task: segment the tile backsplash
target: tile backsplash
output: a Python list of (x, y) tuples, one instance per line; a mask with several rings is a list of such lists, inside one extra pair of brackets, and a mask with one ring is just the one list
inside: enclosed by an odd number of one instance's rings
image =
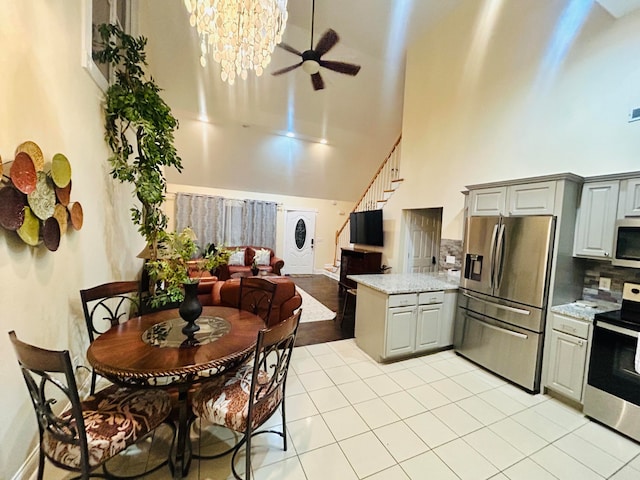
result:
[[(640, 269), (628, 268), (614, 267), (608, 262), (593, 260), (585, 260), (585, 270), (583, 290), (583, 298), (589, 300), (600, 300), (621, 303), (623, 286), (624, 282), (640, 283)], [(601, 290), (598, 288), (601, 277), (611, 278), (611, 284), (610, 291)]]
[[(439, 256), (439, 270), (455, 269), (460, 270), (462, 263), (462, 240), (446, 239), (442, 238), (441, 241)], [(446, 263), (446, 256), (451, 256), (455, 257), (455, 264)]]

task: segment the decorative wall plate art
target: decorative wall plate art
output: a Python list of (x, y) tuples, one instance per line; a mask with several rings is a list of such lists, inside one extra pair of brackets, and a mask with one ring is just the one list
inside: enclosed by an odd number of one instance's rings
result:
[(30, 156), (24, 152), (19, 152), (12, 163), (10, 169), (10, 178), (17, 189), (26, 194), (33, 192), (36, 188), (37, 178), (36, 170), (33, 162)]
[(59, 246), (61, 234), (61, 229), (57, 219), (53, 217), (49, 217), (44, 221), (42, 229), (42, 237), (45, 247), (51, 251), (56, 251)]
[(56, 251), (59, 247), (61, 238), (67, 231), (70, 223), (74, 230), (81, 230), (83, 223), (83, 211), (80, 202), (71, 202), (71, 164), (63, 153), (56, 153), (48, 164), (39, 146), (31, 140), (20, 144), (16, 149), (14, 160), (3, 164), (0, 157), (0, 226), (10, 231), (15, 231), (21, 240), (28, 245), (33, 246), (44, 245), (49, 251)]
[(72, 181), (70, 180), (66, 186), (61, 188), (62, 187), (55, 186), (55, 190), (58, 203), (64, 205), (65, 207), (69, 204), (70, 200), (70, 195), (71, 191)]
[(57, 221), (59, 225), (61, 234), (63, 235), (67, 232), (68, 220), (69, 215), (66, 206), (58, 202), (55, 206), (53, 216)]
[(75, 230), (81, 230), (83, 223), (83, 210), (81, 204), (78, 202), (74, 202), (68, 205), (68, 209), (70, 214), (70, 218), (72, 226)]
[(40, 223), (37, 217), (32, 213), (30, 208), (28, 206), (24, 208), (24, 220), (22, 225), (17, 230), (19, 237), (27, 244), (33, 246), (37, 246), (39, 242), (39, 237)]
[(24, 209), (26, 205), (26, 196), (22, 193), (12, 186), (5, 186), (0, 189), (0, 226), (11, 231), (15, 231), (24, 223)]
[(51, 175), (53, 182), (56, 186), (62, 188), (66, 187), (69, 183), (71, 179), (71, 168), (68, 160), (66, 156), (60, 153), (54, 155), (52, 160)]
[(46, 174), (42, 171), (37, 173), (37, 181), (35, 190), (28, 194), (28, 203), (33, 213), (40, 219), (44, 221), (53, 215), (56, 201), (55, 193), (52, 182)]
[(19, 145), (16, 149), (16, 155), (21, 152), (27, 153), (32, 160), (37, 171), (43, 171), (45, 162), (44, 157), (42, 151), (39, 146), (35, 143), (31, 141), (26, 141)]

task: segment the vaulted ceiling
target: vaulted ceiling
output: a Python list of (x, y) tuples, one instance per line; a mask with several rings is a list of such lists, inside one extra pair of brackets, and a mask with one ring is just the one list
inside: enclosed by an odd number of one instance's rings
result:
[[(149, 38), (149, 67), (164, 92), (164, 97), (182, 122), (176, 140), (185, 167), (182, 174), (166, 172), (168, 182), (209, 187), (341, 200), (357, 200), (401, 132), (406, 46), (463, 2), (480, 0), (316, 0), (313, 46), (327, 28), (335, 29), (341, 41), (322, 58), (359, 64), (362, 68), (356, 78), (321, 69), (326, 89), (314, 92), (309, 76), (300, 68), (280, 76), (271, 76), (271, 72), (298, 62), (298, 57), (277, 47), (271, 62), (261, 78), (249, 73), (249, 78), (229, 85), (221, 80), (219, 66), (210, 60), (204, 69), (199, 62), (200, 46), (196, 31), (190, 26), (183, 0), (139, 0), (140, 32)], [(289, 18), (283, 41), (302, 52), (310, 46), (312, 0), (288, 0)], [(640, 0), (596, 0), (615, 17), (622, 16), (640, 6)], [(283, 136), (288, 132), (296, 134), (295, 140)], [(327, 138), (327, 146), (316, 143), (322, 138)]]
[[(291, 140), (281, 136), (291, 131), (302, 140), (293, 151), (295, 168), (291, 171), (296, 180), (280, 181), (275, 177), (266, 182), (252, 184), (249, 178), (239, 179), (221, 165), (215, 176), (207, 179), (198, 163), (208, 161), (205, 156), (191, 152), (182, 153), (185, 170), (179, 177), (167, 172), (169, 182), (355, 201), (360, 195), (401, 132), (406, 42), (418, 35), (457, 5), (460, 0), (316, 0), (315, 10), (314, 45), (325, 30), (332, 27), (340, 36), (340, 42), (322, 58), (359, 64), (363, 67), (356, 78), (325, 70), (321, 71), (326, 86), (324, 90), (314, 91), (309, 76), (300, 68), (278, 77), (269, 73), (298, 62), (298, 57), (277, 47), (271, 63), (260, 78), (250, 73), (248, 80), (239, 80), (233, 85), (221, 82), (219, 65), (210, 60), (204, 69), (199, 63), (199, 41), (194, 28), (190, 27), (183, 0), (141, 0), (139, 10), (141, 33), (149, 38), (149, 62), (152, 73), (164, 91), (165, 99), (180, 118), (200, 120), (226, 133), (222, 137), (263, 150), (265, 144), (255, 143), (255, 137), (271, 138), (269, 146)], [(302, 52), (310, 46), (312, 0), (288, 0), (289, 18), (283, 41)], [(218, 158), (220, 162), (242, 156), (238, 149), (220, 146)], [(260, 152), (255, 152), (255, 165), (247, 164), (245, 168), (258, 170), (265, 165)], [(320, 138), (326, 138), (329, 145), (316, 145)], [(178, 147), (186, 138), (178, 133)]]

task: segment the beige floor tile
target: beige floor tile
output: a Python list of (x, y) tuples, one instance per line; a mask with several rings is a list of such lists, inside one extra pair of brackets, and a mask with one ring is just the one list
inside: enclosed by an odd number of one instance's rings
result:
[(373, 432), (367, 432), (362, 434), (339, 442), (340, 447), (359, 478), (364, 478), (393, 466), (396, 462), (389, 452), (380, 441)]

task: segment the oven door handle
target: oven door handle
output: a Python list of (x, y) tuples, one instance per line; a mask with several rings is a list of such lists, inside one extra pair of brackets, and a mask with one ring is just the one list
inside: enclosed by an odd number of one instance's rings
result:
[(607, 323), (599, 320), (596, 326), (613, 332), (622, 334), (629, 337), (638, 338), (639, 332), (629, 329)]
[(482, 299), (478, 297), (471, 295), (467, 293), (462, 293), (463, 296), (496, 308), (505, 310), (507, 311), (524, 315), (529, 315), (532, 313), (527, 310), (509, 306), (503, 305)]

